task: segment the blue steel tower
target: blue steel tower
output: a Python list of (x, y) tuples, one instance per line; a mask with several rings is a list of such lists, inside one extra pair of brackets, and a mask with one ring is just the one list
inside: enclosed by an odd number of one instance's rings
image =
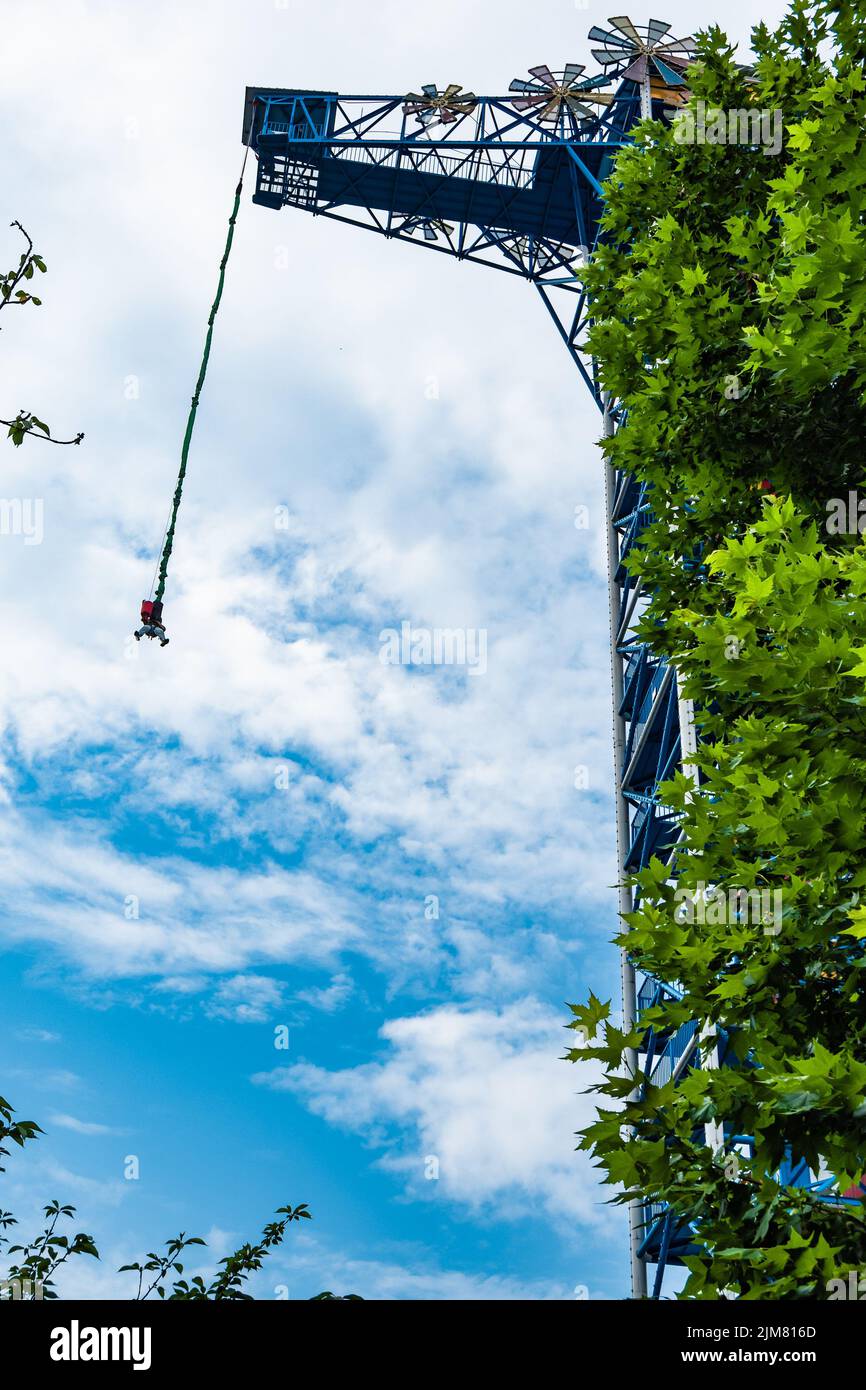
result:
[[(507, 95), (481, 97), (457, 84), (386, 96), (250, 87), (246, 93), (242, 138), (258, 158), (254, 203), (273, 210), (291, 206), (530, 281), (598, 407), (606, 435), (623, 425), (621, 408), (603, 394), (594, 364), (582, 347), (591, 312), (579, 273), (597, 243), (604, 185), (618, 152), (642, 117), (666, 118), (687, 96), (687, 71), (695, 41), (674, 38), (667, 23), (653, 19), (644, 27), (618, 16), (589, 34), (596, 73), (572, 62), (555, 71), (541, 64), (511, 82)], [(634, 906), (624, 879), (655, 855), (669, 861), (679, 834), (676, 818), (658, 797), (658, 787), (680, 767), (688, 771), (695, 738), (691, 710), (679, 696), (676, 672), (632, 634), (645, 597), (625, 563), (649, 516), (650, 503), (644, 483), (606, 468), (606, 492), (620, 913)], [(652, 1296), (659, 1297), (666, 1265), (677, 1261), (694, 1239), (666, 1213), (636, 1201), (629, 1210), (632, 1294), (640, 1298), (648, 1292), (647, 1266), (655, 1265)], [(631, 1059), (660, 1084), (708, 1061), (697, 1023), (647, 1041), (647, 1052)], [(628, 1027), (640, 1010), (675, 994), (675, 985), (647, 978), (637, 987), (632, 962), (621, 953), (624, 1026)]]

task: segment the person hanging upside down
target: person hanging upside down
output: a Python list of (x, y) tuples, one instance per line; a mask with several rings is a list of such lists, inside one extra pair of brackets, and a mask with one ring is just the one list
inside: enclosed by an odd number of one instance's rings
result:
[(142, 636), (146, 636), (150, 639), (158, 638), (160, 645), (164, 647), (169, 642), (162, 619), (163, 604), (161, 600), (143, 600), (141, 607), (141, 617), (142, 627), (134, 632), (135, 640), (140, 641)]

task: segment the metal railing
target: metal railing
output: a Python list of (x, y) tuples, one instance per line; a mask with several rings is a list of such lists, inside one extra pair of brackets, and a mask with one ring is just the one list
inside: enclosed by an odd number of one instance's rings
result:
[(462, 154), (444, 154), (441, 145), (429, 148), (414, 142), (406, 142), (397, 147), (376, 146), (348, 141), (344, 143), (331, 143), (327, 146), (330, 157), (366, 164), (372, 167), (393, 168), (399, 164), (407, 171), (468, 179), (515, 188), (528, 188), (533, 182), (536, 151), (520, 151), (516, 160), (512, 151), (498, 151), (493, 147), (472, 150)]

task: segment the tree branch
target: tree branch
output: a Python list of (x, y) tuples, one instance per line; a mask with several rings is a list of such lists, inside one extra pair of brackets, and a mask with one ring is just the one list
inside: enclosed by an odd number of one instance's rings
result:
[[(49, 429), (40, 421), (29, 412), (21, 411), (14, 420), (0, 419), (0, 425), (8, 426), (8, 437), (12, 439), (16, 447), (20, 445), (27, 434), (31, 434), (35, 438), (58, 445), (78, 445), (84, 439), (84, 433), (80, 432), (74, 437), (70, 439), (58, 439), (52, 436)], [(41, 431), (34, 434), (34, 430)]]
[[(24, 227), (17, 221), (12, 221), (11, 226), (18, 229), (26, 241), (26, 250), (21, 255), (18, 268), (0, 276), (0, 310), (12, 304), (21, 307), (29, 302), (41, 306), (41, 299), (18, 287), (23, 279), (32, 280), (36, 270), (44, 274), (46, 270), (45, 262), (33, 249), (33, 241)], [(54, 444), (65, 445), (79, 445), (84, 436), (83, 431), (70, 439), (58, 439), (52, 436), (49, 427), (30, 411), (20, 410), (13, 420), (0, 419), (0, 424), (8, 427), (8, 436), (18, 448), (28, 434)]]

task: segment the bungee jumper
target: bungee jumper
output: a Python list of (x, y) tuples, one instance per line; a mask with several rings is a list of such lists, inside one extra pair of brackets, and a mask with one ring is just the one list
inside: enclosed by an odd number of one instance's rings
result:
[[(210, 312), (201, 364), (189, 412), (182, 446), (180, 466), (160, 556), (154, 575), (150, 596), (142, 601), (140, 615), (141, 627), (132, 634), (139, 643), (143, 636), (159, 640), (160, 646), (165, 647), (169, 642), (163, 621), (163, 598), (187, 466), (189, 451), (200, 397), (207, 371), (215, 319), (222, 296), (226, 268), (232, 245), (235, 224), (240, 204), (244, 174), (249, 147), (247, 142), (228, 226), (226, 244), (220, 265), (217, 290)], [(254, 119), (256, 102), (254, 102), (250, 130)]]
[(142, 636), (146, 636), (150, 639), (159, 638), (160, 646), (168, 645), (170, 639), (166, 636), (162, 616), (163, 603), (159, 600), (143, 600), (141, 607), (141, 617), (142, 627), (134, 633), (135, 640), (140, 641)]

